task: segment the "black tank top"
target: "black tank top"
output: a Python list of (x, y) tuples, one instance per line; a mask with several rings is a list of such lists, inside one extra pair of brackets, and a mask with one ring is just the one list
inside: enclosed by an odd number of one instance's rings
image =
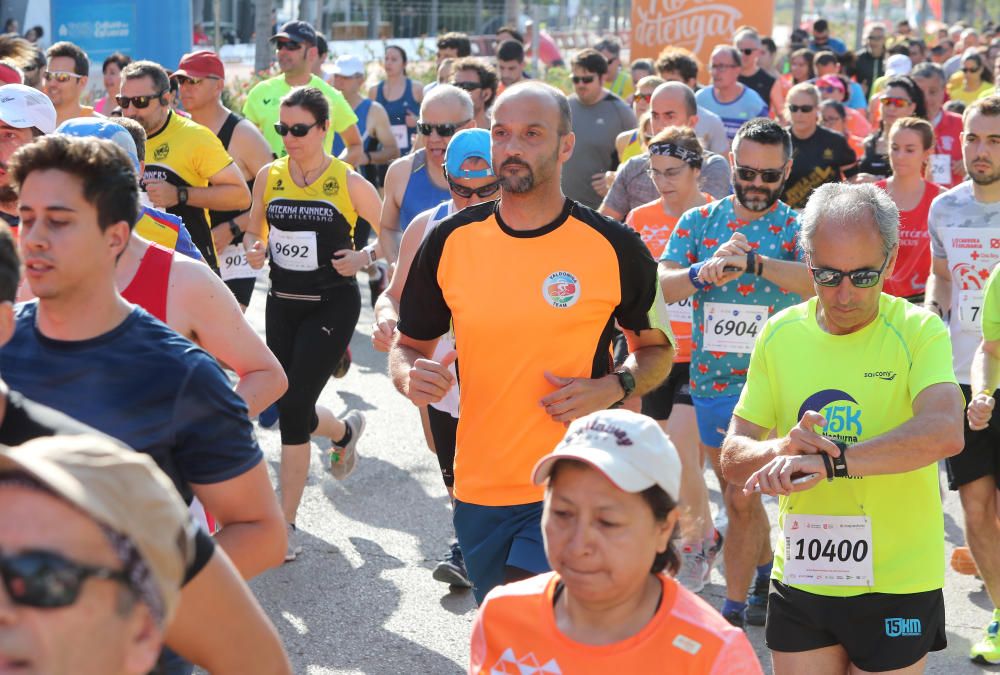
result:
[[(217, 136), (226, 150), (228, 151), (235, 128), (245, 118), (231, 111), (219, 131)], [(210, 223), (213, 227), (231, 220), (245, 212), (245, 210), (225, 211), (221, 211), (209, 210)], [(253, 176), (246, 182), (252, 194), (254, 184), (255, 176)], [(239, 237), (235, 238), (233, 243), (237, 244), (243, 241), (242, 233)]]

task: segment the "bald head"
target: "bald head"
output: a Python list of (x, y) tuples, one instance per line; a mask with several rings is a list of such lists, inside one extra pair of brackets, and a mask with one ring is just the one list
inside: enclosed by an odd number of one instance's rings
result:
[(494, 121), (501, 119), (503, 109), (517, 108), (521, 104), (527, 104), (546, 113), (546, 122), (551, 114), (553, 124), (560, 136), (568, 134), (572, 131), (572, 121), (568, 100), (564, 94), (550, 85), (535, 81), (522, 81), (508, 88), (498, 97), (493, 110), (493, 117)]
[(651, 98), (649, 110), (651, 131), (655, 135), (668, 126), (680, 126), (693, 128), (697, 122), (697, 105), (693, 90), (684, 83), (674, 81), (661, 84), (654, 91)]

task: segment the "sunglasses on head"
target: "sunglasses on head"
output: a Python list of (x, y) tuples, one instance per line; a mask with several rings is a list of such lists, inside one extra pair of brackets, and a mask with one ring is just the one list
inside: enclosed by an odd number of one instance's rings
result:
[(131, 583), (125, 571), (81, 564), (68, 559), (57, 553), (45, 551), (27, 551), (16, 554), (0, 555), (0, 573), (7, 593), (14, 604), (37, 608), (58, 608), (67, 607), (75, 603), (85, 580), (92, 577), (119, 582), (131, 588)]
[(150, 103), (154, 100), (158, 100), (170, 90), (164, 90), (156, 94), (129, 97), (127, 96), (115, 96), (115, 100), (123, 110), (133, 106), (139, 109), (144, 109), (149, 107)]
[(574, 84), (581, 84), (579, 83), (589, 84), (593, 82), (596, 76), (572, 76), (571, 79)]
[(884, 96), (880, 98), (881, 105), (888, 107), (903, 108), (913, 104), (909, 99), (898, 97)]
[(444, 123), (446, 124), (431, 124), (418, 121), (417, 126), (418, 133), (424, 136), (430, 136), (432, 132), (436, 132), (441, 137), (449, 137), (455, 134), (458, 128), (469, 122), (468, 121), (458, 124)]
[(768, 183), (772, 184), (780, 182), (784, 176), (784, 168), (774, 169), (765, 169), (761, 170), (748, 167), (743, 167), (736, 165), (735, 170), (738, 178), (746, 182), (751, 182), (759, 175), (764, 183)]
[(634, 101), (643, 101), (649, 103), (651, 99), (652, 94), (634, 93)]
[(790, 112), (795, 113), (801, 112), (804, 113), (810, 113), (815, 110), (815, 106), (807, 104), (808, 105), (799, 105), (789, 104), (788, 108)]
[(297, 51), (302, 48), (302, 44), (292, 41), (275, 41), (275, 47), (276, 51), (286, 50), (289, 51)]
[(882, 265), (878, 270), (870, 269), (862, 269), (846, 272), (834, 269), (809, 267), (816, 284), (826, 287), (838, 287), (845, 276), (849, 278), (852, 284), (858, 288), (871, 288), (877, 284), (888, 263), (888, 253)]
[(454, 82), (453, 85), (468, 92), (474, 91), (483, 87), (483, 85), (479, 83), (473, 82)]
[(279, 122), (274, 125), (275, 132), (280, 136), (285, 137), (290, 133), (293, 136), (299, 138), (304, 137), (311, 129), (319, 124), (319, 122), (315, 122), (311, 124), (298, 123), (290, 126), (283, 123)]
[(80, 79), (83, 77), (77, 74), (63, 71), (47, 71), (44, 76), (47, 82), (54, 80), (60, 83), (65, 83), (72, 79)]
[(451, 191), (462, 198), (470, 198), (474, 195), (484, 198), (494, 195), (501, 188), (501, 182), (499, 179), (494, 182), (478, 188), (473, 188), (456, 183), (445, 171), (445, 176)]

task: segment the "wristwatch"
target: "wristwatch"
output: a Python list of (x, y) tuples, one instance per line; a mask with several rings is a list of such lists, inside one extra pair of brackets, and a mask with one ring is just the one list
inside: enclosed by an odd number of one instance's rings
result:
[(179, 186), (177, 189), (177, 193), (178, 205), (185, 205), (188, 200), (188, 188), (184, 186)]
[(846, 459), (846, 451), (849, 446), (842, 441), (836, 439), (830, 438), (830, 440), (837, 446), (840, 451), (839, 457), (831, 457), (834, 478), (846, 478), (850, 477), (848, 471)]
[(229, 229), (234, 239), (235, 239), (242, 235), (243, 233), (241, 229), (234, 219), (228, 220)]
[(613, 372), (618, 378), (619, 383), (622, 388), (624, 393), (621, 399), (616, 402), (612, 407), (618, 407), (635, 391), (636, 385), (634, 375), (626, 368), (621, 368)]
[(368, 264), (369, 266), (375, 263), (376, 259), (375, 252), (373, 247), (367, 247), (367, 246), (362, 249), (368, 256), (369, 262)]

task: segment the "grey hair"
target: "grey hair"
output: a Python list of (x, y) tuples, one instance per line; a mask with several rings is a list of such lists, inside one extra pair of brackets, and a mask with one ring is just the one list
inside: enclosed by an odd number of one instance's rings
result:
[(913, 79), (922, 79), (937, 78), (942, 84), (946, 84), (947, 78), (945, 71), (940, 65), (932, 62), (923, 62), (914, 66), (909, 76)]
[(786, 96), (786, 103), (793, 95), (801, 93), (808, 95), (813, 99), (814, 105), (819, 106), (821, 99), (820, 93), (817, 87), (813, 84), (809, 82), (802, 82), (797, 84), (793, 85)]
[(712, 50), (710, 58), (715, 56), (717, 54), (725, 53), (730, 55), (736, 64), (742, 66), (742, 54), (736, 47), (729, 45), (722, 44), (718, 45)]
[(440, 101), (449, 104), (458, 106), (462, 110), (464, 118), (469, 119), (474, 118), (474, 104), (469, 94), (463, 90), (451, 84), (437, 84), (424, 98), (421, 104), (421, 115), (428, 104)]
[(762, 45), (759, 33), (754, 28), (746, 27), (738, 31), (733, 38), (733, 43), (734, 47), (739, 41), (746, 39), (752, 39), (759, 48)]
[(883, 255), (889, 255), (899, 244), (899, 210), (886, 192), (872, 184), (827, 183), (820, 186), (812, 193), (805, 207), (799, 214), (799, 245), (808, 254), (813, 254), (812, 242), (821, 220), (839, 224), (860, 222), (867, 215), (874, 220), (882, 242)]
[(651, 100), (664, 93), (671, 92), (676, 92), (682, 95), (688, 117), (698, 114), (698, 108), (696, 98), (693, 90), (687, 85), (681, 82), (669, 81), (657, 86), (652, 95)]

